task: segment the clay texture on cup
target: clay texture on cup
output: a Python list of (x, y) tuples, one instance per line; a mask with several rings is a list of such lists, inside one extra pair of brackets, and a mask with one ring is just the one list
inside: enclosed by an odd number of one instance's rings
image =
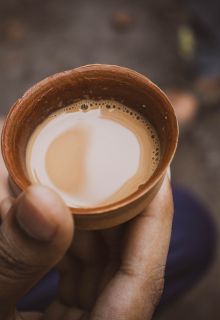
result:
[(134, 217), (139, 213), (148, 205), (159, 189), (167, 169), (171, 162), (176, 149), (178, 137), (178, 127), (174, 111), (169, 101), (164, 93), (146, 77), (132, 70), (117, 66), (96, 64), (98, 65), (89, 65), (56, 74), (45, 79), (38, 83), (27, 91), (22, 98), (17, 101), (12, 107), (7, 117), (3, 131), (2, 138), (2, 152), (9, 173), (11, 184), (14, 190), (24, 190), (30, 183), (26, 170), (25, 159), (26, 147), (29, 139), (35, 128), (49, 115), (53, 112), (83, 98), (100, 99), (113, 99), (118, 101), (139, 112), (150, 121), (157, 131), (160, 140), (161, 150), (161, 157), (160, 162), (156, 170), (152, 176), (145, 184), (141, 185), (137, 191), (125, 198), (112, 204), (96, 208), (70, 208), (75, 217), (76, 227), (83, 229), (100, 229), (114, 226), (129, 220)]

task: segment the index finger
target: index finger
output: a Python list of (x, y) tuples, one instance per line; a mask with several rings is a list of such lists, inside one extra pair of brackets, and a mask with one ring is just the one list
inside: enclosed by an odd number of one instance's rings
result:
[(168, 177), (166, 177), (159, 192), (144, 212), (131, 221), (129, 225), (126, 240), (125, 239), (126, 245), (124, 251), (122, 263), (122, 268), (128, 272), (135, 273), (136, 276), (146, 272), (146, 268), (151, 271), (158, 266), (164, 266), (165, 264), (170, 240), (173, 212), (173, 202), (172, 193)]
[(171, 231), (173, 208), (172, 195), (169, 180), (166, 176), (159, 192), (147, 209), (128, 224), (128, 229), (123, 250), (121, 265), (118, 271), (114, 277), (109, 283), (98, 300), (94, 312), (94, 320), (96, 315), (102, 315), (101, 319), (124, 319), (129, 320), (150, 319), (159, 300), (163, 287), (164, 270), (169, 244)]

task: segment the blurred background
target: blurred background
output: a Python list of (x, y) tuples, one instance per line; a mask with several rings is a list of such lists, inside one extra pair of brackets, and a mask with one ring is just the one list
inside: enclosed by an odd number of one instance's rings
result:
[[(182, 1), (178, 0), (92, 0), (9, 0), (0, 2), (0, 115), (5, 115), (13, 103), (33, 84), (51, 74), (86, 64), (95, 63), (105, 63), (122, 65), (136, 70), (146, 75), (165, 90), (174, 104), (180, 121), (180, 141), (172, 168), (173, 181), (185, 187), (199, 197), (209, 209), (217, 226), (220, 226), (220, 145), (219, 141), (220, 131), (219, 121), (220, 117), (220, 76), (220, 25), (217, 18), (219, 4), (214, 0), (207, 1), (201, 0)], [(220, 256), (218, 253), (210, 270), (192, 290), (175, 302), (159, 316), (158, 320), (174, 320), (220, 319)]]

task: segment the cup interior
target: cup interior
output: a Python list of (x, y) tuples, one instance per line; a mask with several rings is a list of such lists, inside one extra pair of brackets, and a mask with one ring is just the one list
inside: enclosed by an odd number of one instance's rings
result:
[[(149, 180), (144, 184), (134, 193), (114, 204), (111, 204), (101, 208), (94, 208), (92, 212), (102, 212), (107, 211), (113, 206), (123, 206), (125, 202), (130, 202), (139, 197), (150, 189), (161, 177), (170, 163), (175, 152), (178, 136), (178, 128), (176, 118), (172, 106), (164, 93), (146, 77), (136, 72), (129, 69), (110, 65), (89, 65), (86, 66), (56, 74), (45, 79), (37, 84), (27, 91), (21, 99), (19, 99), (11, 109), (7, 118), (3, 132), (2, 141), (2, 149), (7, 168), (12, 179), (19, 189), (24, 190), (30, 183), (27, 173), (25, 161), (26, 149), (29, 138), (37, 126), (52, 113), (76, 101), (84, 98), (99, 99), (114, 99), (137, 111), (149, 121), (155, 128), (158, 134), (160, 141), (161, 156), (159, 164), (156, 170)], [(72, 208), (76, 213), (91, 211), (91, 209), (87, 209)]]

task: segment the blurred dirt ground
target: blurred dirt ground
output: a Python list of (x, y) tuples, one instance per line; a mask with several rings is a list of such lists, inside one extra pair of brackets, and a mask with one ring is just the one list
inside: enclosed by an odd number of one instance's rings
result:
[[(175, 0), (154, 1), (135, 0), (114, 0), (110, 1), (96, 0), (73, 1), (69, 0), (62, 1), (56, 0), (9, 0), (0, 2), (0, 112), (3, 116), (16, 99), (22, 95), (24, 91), (36, 82), (51, 74), (85, 64), (94, 63), (103, 63), (116, 64), (132, 68), (146, 75), (163, 88), (185, 84), (189, 79), (178, 49), (177, 32), (179, 25), (184, 22), (183, 13), (176, 5)], [(219, 125), (220, 113), (220, 107), (201, 112), (191, 127), (181, 133), (179, 146), (172, 168), (174, 181), (188, 188), (201, 198), (212, 213), (217, 225), (220, 226), (220, 152), (219, 143), (220, 129)], [(157, 320), (204, 320), (210, 319), (217, 320), (220, 316), (220, 259), (219, 254), (210, 271), (198, 285), (159, 316)]]

